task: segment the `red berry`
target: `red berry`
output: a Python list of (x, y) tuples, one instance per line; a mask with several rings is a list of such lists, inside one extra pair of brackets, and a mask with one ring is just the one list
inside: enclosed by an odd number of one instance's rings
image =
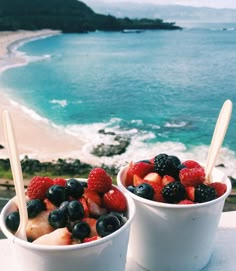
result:
[(66, 182), (68, 182), (64, 179), (59, 177), (54, 179), (53, 180), (54, 185), (59, 185), (65, 187), (66, 186)]
[(54, 184), (52, 179), (48, 177), (36, 176), (32, 178), (28, 186), (27, 190), (27, 194), (30, 200), (31, 199), (44, 199), (45, 197), (46, 192), (50, 186), (51, 187)]
[(97, 240), (101, 238), (102, 237), (100, 237), (97, 235), (92, 237), (87, 237), (83, 239), (83, 243), (85, 243)]
[(195, 187), (191, 186), (187, 186), (186, 188), (185, 186), (186, 195), (187, 199), (188, 199), (194, 202), (195, 200)]
[(133, 163), (131, 162), (129, 165), (127, 172), (125, 183), (126, 186), (133, 185), (133, 176), (136, 175), (142, 178), (149, 173), (154, 171), (154, 165), (146, 162), (140, 161), (141, 162)]
[(95, 191), (99, 193), (106, 193), (112, 186), (112, 179), (103, 168), (94, 168), (94, 169), (90, 171), (88, 178), (87, 184), (89, 189)]
[(167, 175), (164, 175), (162, 179), (162, 185), (164, 186), (170, 183), (175, 181), (175, 178), (171, 176)]
[(111, 210), (109, 211), (123, 212), (127, 210), (127, 203), (126, 199), (124, 195), (121, 191), (114, 187), (111, 189), (103, 195), (103, 203), (106, 209)]
[(204, 182), (205, 178), (205, 172), (203, 168), (201, 167), (202, 168), (195, 167), (197, 168), (184, 168), (180, 170), (179, 176), (181, 183), (185, 186), (195, 186)]
[(165, 202), (165, 200), (162, 194), (163, 185), (157, 184), (159, 183), (147, 182), (148, 183), (153, 187), (154, 191), (154, 193), (153, 200), (159, 202)]
[(188, 168), (201, 168), (201, 165), (197, 162), (193, 160), (187, 160), (181, 164)]
[(213, 182), (215, 183), (211, 183), (209, 186), (213, 187), (215, 190), (218, 198), (219, 197), (221, 196), (226, 192), (227, 188), (226, 184), (218, 182)]
[(187, 204), (194, 204), (194, 202), (190, 200), (186, 199), (182, 200), (177, 204), (189, 205)]

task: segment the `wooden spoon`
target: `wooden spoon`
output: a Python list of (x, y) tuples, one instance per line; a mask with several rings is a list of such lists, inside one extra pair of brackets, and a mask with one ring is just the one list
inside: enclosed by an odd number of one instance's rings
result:
[(17, 198), (19, 211), (20, 215), (20, 223), (18, 229), (15, 234), (15, 236), (21, 239), (26, 240), (27, 240), (26, 235), (26, 228), (28, 220), (28, 217), (26, 203), (25, 192), (23, 179), (21, 166), (16, 141), (14, 130), (10, 114), (7, 110), (3, 112), (3, 117), (4, 129), (9, 151), (10, 161), (13, 177), (16, 194)]
[(210, 178), (212, 170), (215, 165), (216, 159), (225, 136), (227, 130), (231, 115), (232, 111), (232, 103), (230, 100), (226, 100), (223, 105), (220, 112), (215, 128), (212, 139), (210, 147), (208, 154), (205, 171), (206, 173), (206, 182), (211, 182)]

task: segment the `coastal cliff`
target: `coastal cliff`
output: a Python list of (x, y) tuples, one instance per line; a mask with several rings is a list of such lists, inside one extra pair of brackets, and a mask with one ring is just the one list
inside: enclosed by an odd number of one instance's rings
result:
[(130, 30), (139, 29), (153, 29), (151, 30), (163, 29), (172, 30), (181, 29), (181, 27), (176, 26), (174, 22), (165, 22), (161, 19), (145, 19), (147, 18), (140, 19), (118, 18), (110, 15), (106, 15), (95, 13), (91, 8), (81, 1), (73, 0), (49, 0), (45, 1), (37, 0), (0, 0), (0, 31), (4, 31), (8, 30), (12, 31), (20, 29), (29, 30), (37, 30), (49, 28), (52, 29), (70, 33), (77, 32), (82, 33), (99, 30), (104, 31), (121, 31), (126, 29)]

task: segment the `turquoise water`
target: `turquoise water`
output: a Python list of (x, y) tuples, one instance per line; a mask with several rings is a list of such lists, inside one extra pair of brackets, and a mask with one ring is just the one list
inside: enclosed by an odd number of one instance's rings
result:
[[(10, 69), (1, 74), (0, 86), (7, 87), (10, 95), (20, 103), (34, 110), (37, 114), (62, 128), (96, 142), (98, 138), (97, 133), (99, 129), (105, 128), (131, 136), (133, 149), (130, 156), (142, 149), (152, 148), (152, 152), (157, 152), (165, 150), (182, 154), (188, 152), (196, 154), (202, 151), (205, 157), (220, 109), (226, 99), (230, 99), (236, 105), (236, 30), (230, 31), (207, 29), (186, 29), (182, 31), (146, 31), (138, 34), (131, 33), (127, 34), (114, 32), (110, 33), (98, 32), (86, 34), (66, 34), (28, 42), (18, 48), (18, 52), (24, 53), (28, 61), (27, 65)], [(234, 109), (231, 121), (224, 143), (225, 152), (224, 159), (234, 161), (236, 148), (236, 113)]]

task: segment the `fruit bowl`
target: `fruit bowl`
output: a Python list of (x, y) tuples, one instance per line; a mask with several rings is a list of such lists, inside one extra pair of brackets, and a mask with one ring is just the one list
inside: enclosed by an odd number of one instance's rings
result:
[[(47, 270), (54, 271), (75, 271), (82, 270), (80, 271), (93, 270), (104, 271), (105, 269), (118, 271), (125, 270), (126, 258), (129, 235), (131, 223), (133, 220), (135, 212), (135, 206), (131, 197), (126, 193), (124, 193), (128, 205), (127, 216), (127, 222), (120, 228), (109, 235), (92, 242), (77, 244), (56, 246), (52, 245), (48, 246), (49, 245), (36, 244), (25, 241), (18, 238), (8, 229), (5, 222), (7, 215), (17, 209), (15, 199), (11, 199), (4, 207), (1, 212), (0, 225), (3, 232), (10, 242), (11, 244), (12, 252), (15, 258), (16, 268), (18, 270), (29, 270), (33, 268), (36, 271), (43, 271)], [(114, 188), (121, 190), (118, 187), (113, 185)]]

